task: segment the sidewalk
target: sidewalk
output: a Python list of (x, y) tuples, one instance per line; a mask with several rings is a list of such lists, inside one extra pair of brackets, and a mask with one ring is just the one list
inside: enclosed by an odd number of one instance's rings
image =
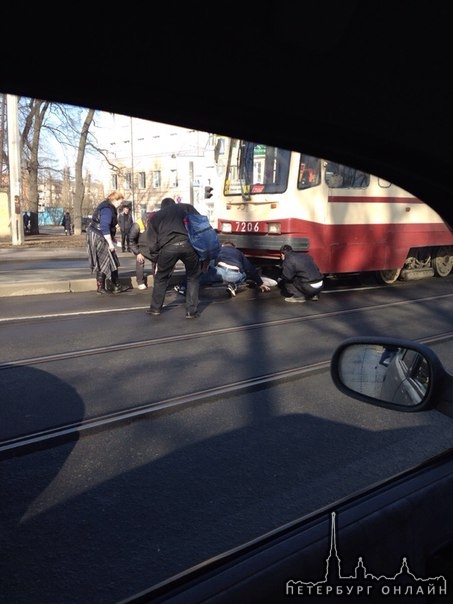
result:
[[(91, 273), (85, 248), (75, 248), (12, 246), (0, 248), (0, 297), (24, 295), (96, 291), (95, 275)], [(135, 257), (130, 253), (119, 253), (121, 283), (136, 288), (135, 273)]]
[[(25, 296), (44, 294), (96, 292), (96, 279), (89, 266), (85, 240), (85, 234), (67, 238), (60, 227), (46, 226), (40, 228), (40, 235), (26, 237), (23, 244), (13, 246), (10, 239), (0, 236), (0, 297)], [(133, 253), (119, 251), (118, 256), (120, 262), (119, 273), (120, 282), (138, 292), (135, 273), (136, 263)], [(185, 273), (184, 264), (178, 260), (170, 285), (178, 284)], [(215, 285), (204, 288), (204, 293), (213, 296), (227, 296), (225, 287)], [(151, 262), (145, 261), (145, 273), (151, 274)], [(149, 275), (147, 284), (152, 287), (153, 280)]]

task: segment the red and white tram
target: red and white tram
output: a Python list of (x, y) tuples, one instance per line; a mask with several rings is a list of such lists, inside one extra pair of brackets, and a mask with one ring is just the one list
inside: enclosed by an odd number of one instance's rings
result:
[(279, 249), (283, 243), (290, 243), (295, 250), (309, 250), (323, 273), (328, 276), (373, 271), (381, 282), (392, 283), (399, 279), (406, 280), (432, 276), (446, 277), (451, 272), (453, 265), (453, 233), (438, 214), (423, 202), (404, 190), (383, 179), (340, 164), (271, 146), (234, 139), (223, 139), (225, 179), (217, 212), (220, 240), (230, 240), (258, 265), (275, 264), (279, 261)]

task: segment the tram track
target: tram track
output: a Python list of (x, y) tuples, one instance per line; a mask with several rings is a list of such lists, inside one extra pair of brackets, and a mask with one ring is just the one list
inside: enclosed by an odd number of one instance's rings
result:
[[(330, 367), (330, 359), (321, 359), (316, 362), (281, 370), (225, 383), (166, 398), (159, 396), (153, 401), (142, 400), (125, 408), (104, 411), (90, 417), (53, 426), (41, 426), (39, 430), (18, 435), (9, 434), (0, 441), (0, 459), (26, 454), (34, 450), (50, 448), (95, 432), (114, 428), (172, 408), (188, 406), (241, 394), (250, 390), (273, 386), (287, 381), (328, 371)], [(28, 368), (86, 357), (104, 356), (108, 360), (108, 355), (142, 349), (148, 349), (208, 338), (218, 339), (227, 336), (278, 327), (289, 327), (315, 321), (325, 321), (388, 309), (394, 307), (408, 307), (415, 304), (437, 302), (442, 298), (451, 298), (452, 293), (438, 295), (420, 296), (415, 299), (395, 300), (345, 308), (322, 311), (322, 306), (314, 305), (311, 314), (249, 322), (245, 324), (220, 327), (154, 337), (55, 353), (31, 356), (0, 363), (0, 371), (4, 372), (16, 368)], [(60, 312), (41, 314), (30, 314), (21, 317), (1, 318), (1, 325), (16, 323), (41, 323), (44, 318), (53, 321), (78, 318), (82, 320), (88, 315), (143, 311), (147, 307), (136, 306), (106, 309), (96, 309), (79, 312)], [(445, 332), (415, 340), (428, 345), (438, 344), (453, 339), (453, 331)]]
[[(44, 320), (49, 320), (82, 318), (90, 316), (113, 314), (118, 314), (139, 311), (144, 312), (150, 305), (140, 305), (138, 306), (126, 306), (102, 308), (93, 308), (86, 310), (64, 311), (19, 315), (5, 316), (5, 312), (0, 318), (0, 326), (25, 322), (29, 323), (40, 322)], [(331, 289), (326, 288), (323, 293), (323, 297), (333, 295), (339, 295), (354, 292), (387, 291), (391, 294), (392, 290), (397, 291), (397, 286), (391, 287), (379, 284), (367, 285), (362, 284), (358, 287), (343, 287), (336, 285)], [(378, 309), (379, 308), (407, 303), (413, 303), (434, 300), (451, 297), (453, 294), (448, 293), (434, 296), (423, 296), (412, 300), (391, 302), (377, 305)], [(164, 306), (169, 309), (179, 305), (170, 302)], [(221, 302), (222, 304), (228, 301), (226, 300)], [(404, 286), (404, 283), (399, 284)]]
[[(196, 404), (243, 393), (247, 391), (263, 387), (271, 387), (275, 384), (328, 371), (330, 367), (330, 359), (315, 363), (270, 373), (178, 396), (147, 403), (112, 412), (105, 413), (89, 419), (46, 429), (0, 441), (0, 460), (15, 456), (27, 454), (37, 450), (51, 448), (80, 438), (85, 435), (93, 434), (98, 431), (120, 426), (150, 415), (177, 407)], [(453, 332), (444, 333), (414, 340), (427, 345), (439, 344), (453, 339)], [(133, 347), (146, 345), (146, 342), (136, 342), (129, 345), (121, 345), (122, 350)], [(191, 334), (195, 337), (210, 335), (219, 330), (211, 330), (200, 334)], [(53, 359), (49, 357), (42, 357), (40, 362), (47, 362)], [(65, 355), (51, 355), (56, 359), (68, 357)], [(248, 326), (253, 329), (263, 324)], [(9, 363), (0, 367), (2, 369), (8, 368)], [(178, 337), (174, 336), (167, 339), (173, 341)], [(102, 347), (101, 351), (106, 348), (111, 351), (112, 347)], [(86, 354), (95, 354), (92, 349)], [(34, 359), (35, 364), (40, 359)], [(16, 364), (23, 364), (25, 360)]]
[[(446, 294), (438, 296), (429, 296), (411, 300), (395, 301), (351, 308), (318, 313), (302, 316), (264, 321), (229, 327), (224, 327), (198, 331), (193, 333), (188, 333), (169, 335), (141, 340), (77, 350), (46, 355), (42, 355), (9, 361), (5, 363), (0, 363), (0, 371), (19, 366), (33, 366), (45, 363), (54, 362), (96, 355), (105, 354), (174, 343), (208, 337), (220, 337), (227, 334), (243, 333), (249, 331), (270, 327), (283, 326), (326, 319), (379, 310), (398, 306), (398, 307), (434, 301), (444, 298), (450, 298), (453, 294)], [(79, 316), (83, 313), (57, 313), (46, 315), (49, 319)], [(43, 314), (21, 318), (10, 319), (10, 321), (42, 321)], [(110, 309), (105, 309), (101, 312), (109, 312), (134, 311), (138, 308)], [(4, 318), (3, 322), (9, 320)]]
[(15, 455), (28, 453), (34, 450), (48, 447), (78, 438), (78, 437), (98, 430), (117, 426), (148, 415), (175, 407), (181, 407), (244, 392), (251, 389), (257, 388), (300, 377), (304, 375), (311, 375), (328, 369), (330, 365), (330, 360), (259, 376), (183, 395), (132, 407), (122, 410), (106, 413), (87, 420), (39, 431), (18, 437), (0, 441), (0, 460)]

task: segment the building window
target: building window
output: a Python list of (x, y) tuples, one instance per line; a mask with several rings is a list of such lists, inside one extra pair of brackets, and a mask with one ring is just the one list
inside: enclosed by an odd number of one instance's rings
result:
[(129, 172), (125, 174), (125, 189), (128, 190), (132, 190), (132, 174), (133, 173)]
[(145, 189), (146, 187), (146, 176), (145, 172), (139, 172), (138, 175), (138, 188), (141, 189)]
[(160, 188), (161, 186), (161, 172), (159, 171), (153, 171), (152, 175), (153, 177), (153, 187), (156, 188)]
[(112, 174), (111, 175), (111, 186), (112, 190), (116, 190), (118, 187), (118, 178), (116, 173)]

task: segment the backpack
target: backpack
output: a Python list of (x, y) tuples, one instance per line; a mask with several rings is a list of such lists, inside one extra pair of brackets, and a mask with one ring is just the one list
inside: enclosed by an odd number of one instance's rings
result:
[(216, 258), (221, 248), (219, 239), (216, 231), (211, 225), (208, 217), (204, 215), (193, 213), (188, 213), (184, 219), (184, 224), (188, 233), (189, 240), (192, 246), (198, 254), (201, 261), (211, 260)]

